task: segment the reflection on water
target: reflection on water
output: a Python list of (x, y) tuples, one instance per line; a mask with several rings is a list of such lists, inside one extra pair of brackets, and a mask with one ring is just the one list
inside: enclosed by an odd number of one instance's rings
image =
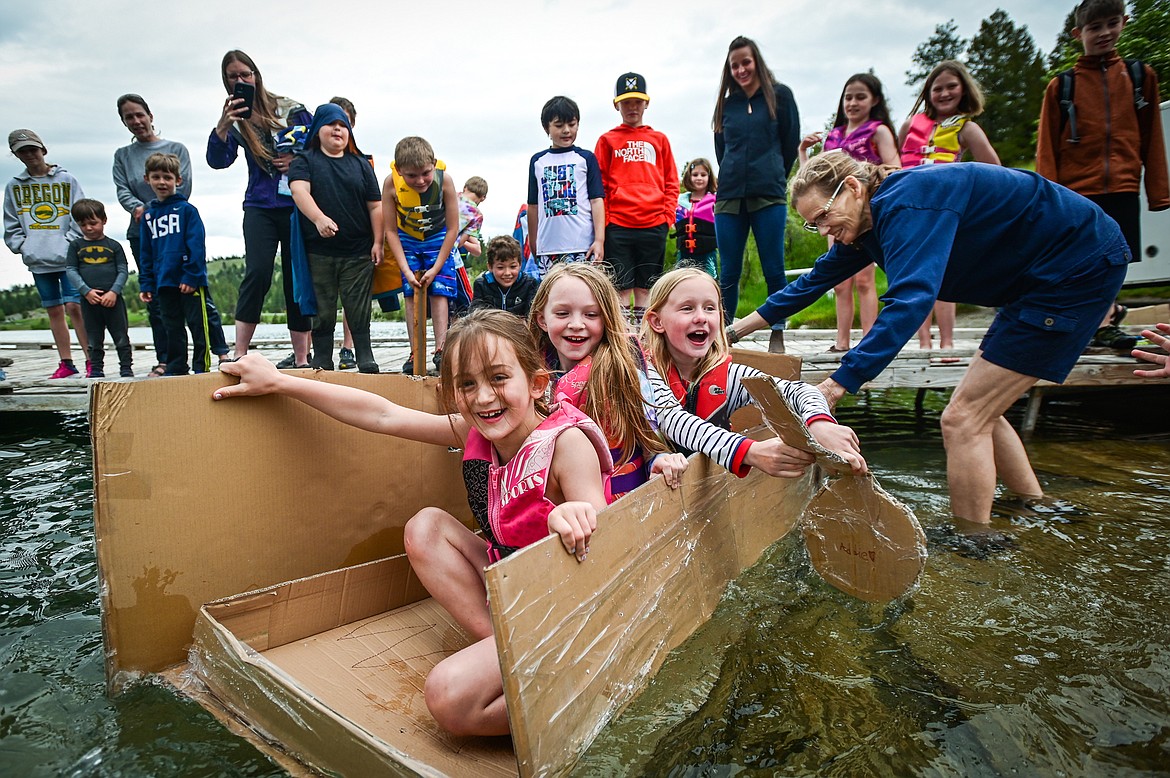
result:
[[(1164, 774), (1170, 764), (1170, 530), (1170, 423), (1164, 387), (1148, 394), (1105, 392), (1090, 401), (1051, 400), (1030, 451), (1046, 489), (1081, 509), (1061, 515), (1000, 518), (995, 524), (1013, 537), (1015, 547), (978, 560), (934, 543), (919, 591), (888, 608), (866, 605), (829, 588), (811, 571), (798, 539), (785, 539), (735, 585), (712, 621), (672, 656), (647, 693), (601, 736), (577, 769), (582, 775), (661, 774), (1000, 775)], [(113, 701), (105, 698), (92, 526), (88, 428), (82, 416), (7, 414), (0, 442), (0, 775), (277, 775), (279, 770), (194, 705), (156, 686), (140, 685)], [(840, 415), (861, 434), (866, 455), (888, 491), (912, 506), (933, 538), (946, 537), (945, 461), (936, 422), (945, 395), (929, 393), (924, 420), (915, 416), (913, 393), (887, 392), (863, 396)]]
[(248, 745), (231, 736), (196, 704), (177, 698), (171, 691), (144, 683), (113, 701), (106, 698), (92, 525), (92, 479), (87, 421), (83, 415), (49, 414), (4, 414), (0, 442), (0, 675), (0, 774), (18, 776), (280, 775), (280, 771)]
[[(1106, 398), (1054, 404), (1030, 450), (1045, 488), (1077, 508), (1062, 515), (1018, 516), (995, 521), (1015, 541), (1014, 547), (978, 560), (934, 544), (918, 592), (885, 608), (867, 605), (829, 588), (811, 571), (797, 538), (786, 538), (734, 587), (711, 622), (674, 653), (652, 685), (594, 744), (574, 774), (732, 775), (744, 770), (761, 774), (900, 775), (1072, 775), (1165, 774), (1170, 765), (1170, 610), (1166, 602), (1170, 537), (1170, 415), (1165, 413), (1166, 390), (1126, 397), (1123, 406), (1101, 407)], [(937, 428), (919, 428), (912, 414), (912, 395), (871, 395), (843, 416), (860, 430), (867, 454), (889, 492), (913, 505), (930, 537), (947, 537), (945, 463)]]

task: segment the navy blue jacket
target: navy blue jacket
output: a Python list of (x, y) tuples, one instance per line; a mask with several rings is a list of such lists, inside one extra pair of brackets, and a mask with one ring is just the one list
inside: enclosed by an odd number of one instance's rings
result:
[(197, 209), (188, 202), (182, 194), (176, 193), (162, 202), (155, 200), (150, 203), (143, 215), (140, 228), (139, 285), (142, 292), (155, 293), (159, 288), (170, 287), (178, 288), (182, 284), (197, 287), (207, 287), (205, 229)]
[(721, 131), (716, 131), (714, 138), (719, 171), (717, 200), (751, 197), (786, 198), (786, 176), (796, 160), (800, 134), (800, 123), (797, 107), (791, 90), (783, 84), (775, 84), (776, 119), (770, 118), (762, 87), (749, 100), (739, 88), (733, 88), (724, 101)]
[(535, 277), (522, 272), (507, 290), (501, 288), (489, 270), (474, 281), (471, 309), (488, 308), (504, 310), (523, 318), (527, 319), (539, 282)]
[[(870, 199), (873, 228), (852, 245), (837, 243), (817, 260), (812, 270), (769, 297), (757, 311), (770, 324), (806, 308), (828, 290), (873, 262), (885, 271), (889, 283), (877, 321), (860, 343), (845, 355), (832, 378), (852, 393), (881, 373), (922, 324), (936, 299), (992, 307), (1008, 305), (1034, 290), (1059, 284), (1102, 263), (1121, 266), (1133, 260), (1116, 223), (1091, 201), (1032, 172), (973, 162), (918, 167), (891, 173)], [(1035, 316), (1057, 329), (1068, 319), (1058, 311), (1035, 311)]]

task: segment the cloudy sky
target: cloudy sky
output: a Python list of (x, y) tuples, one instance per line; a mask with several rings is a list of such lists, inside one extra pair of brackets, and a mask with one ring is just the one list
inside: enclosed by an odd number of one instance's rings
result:
[[(542, 104), (556, 93), (574, 97), (583, 112), (578, 145), (591, 149), (599, 135), (621, 121), (611, 102), (615, 77), (629, 69), (646, 75), (651, 101), (645, 121), (670, 136), (677, 161), (714, 154), (709, 121), (729, 40), (740, 34), (756, 39), (774, 75), (794, 90), (805, 132), (821, 128), (834, 111), (845, 77), (872, 68), (885, 85), (896, 124), (910, 109), (916, 89), (903, 84), (913, 50), (953, 15), (963, 37), (975, 35), (982, 20), (1000, 7), (1031, 32), (1042, 52), (1051, 50), (1072, 0), (976, 0), (953, 4), (945, 14), (934, 0), (718, 0), (543, 2), (436, 0), (429, 2), (224, 2), (220, 0), (158, 4), (67, 0), (33, 7), (4, 3), (0, 10), (0, 113), (8, 130), (27, 127), (41, 134), (49, 150), (47, 159), (75, 174), (88, 196), (104, 201), (111, 218), (108, 234), (121, 240), (129, 220), (116, 201), (111, 175), (113, 152), (132, 138), (117, 118), (116, 97), (137, 91), (150, 103), (160, 135), (188, 145), (194, 162), (194, 202), (206, 222), (210, 256), (242, 254), (240, 206), (246, 181), (243, 157), (229, 170), (213, 171), (203, 162), (207, 139), (226, 97), (217, 71), (223, 52), (237, 47), (254, 57), (269, 89), (314, 107), (338, 93), (354, 100), (358, 113), (355, 139), (375, 159), (379, 177), (386, 176), (396, 141), (407, 134), (427, 137), (459, 185), (472, 174), (485, 177), (491, 188), (485, 206), (485, 237), (511, 231), (518, 206), (526, 199), (526, 162), (548, 143), (538, 120)], [(32, 282), (20, 259), (0, 245), (0, 288)], [(6, 179), (23, 168), (10, 153), (1, 172)]]

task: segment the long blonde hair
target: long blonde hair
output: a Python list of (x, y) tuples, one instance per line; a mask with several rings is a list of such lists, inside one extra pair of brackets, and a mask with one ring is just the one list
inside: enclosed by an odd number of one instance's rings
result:
[[(674, 269), (662, 275), (651, 288), (640, 335), (653, 364), (663, 378), (667, 377), (669, 367), (673, 364), (666, 335), (652, 330), (649, 320), (651, 313), (659, 315), (668, 302), (671, 294), (682, 282), (693, 278), (704, 279), (713, 286), (719, 307), (719, 322), (723, 321), (722, 301), (719, 287), (714, 278), (699, 268), (690, 267)], [(697, 367), (693, 380), (697, 381), (708, 372), (723, 362), (731, 350), (723, 326), (717, 326), (707, 353)]]
[(534, 297), (529, 315), (528, 328), (539, 350), (550, 356), (556, 353), (546, 331), (540, 326), (538, 318), (548, 304), (553, 286), (562, 278), (577, 278), (587, 286), (599, 308), (602, 324), (602, 337), (592, 355), (589, 378), (583, 391), (580, 410), (596, 421), (605, 432), (611, 444), (618, 442), (622, 454), (614, 466), (626, 464), (634, 456), (635, 445), (640, 445), (647, 457), (667, 450), (645, 413), (638, 362), (635, 353), (638, 346), (628, 333), (621, 314), (616, 288), (603, 270), (587, 262), (556, 264), (543, 279)]

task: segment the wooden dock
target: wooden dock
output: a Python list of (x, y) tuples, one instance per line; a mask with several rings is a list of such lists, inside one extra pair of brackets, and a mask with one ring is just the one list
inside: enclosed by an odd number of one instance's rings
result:
[[(51, 380), (46, 377), (56, 369), (58, 359), (48, 332), (32, 343), (13, 343), (0, 332), (0, 356), (11, 359), (6, 381), (0, 381), (0, 411), (46, 411), (85, 412), (88, 407), (88, 387), (97, 380), (139, 381), (144, 380), (179, 380), (144, 377), (154, 363), (149, 344), (149, 330), (136, 328), (130, 332), (135, 348), (135, 379), (86, 379), (82, 376)], [(952, 390), (962, 377), (984, 333), (984, 328), (956, 328), (956, 349), (924, 351), (910, 343), (878, 378), (867, 385), (868, 389), (902, 388), (923, 390)], [(1104, 350), (1083, 356), (1061, 389), (1136, 385), (1144, 383), (1131, 372), (1140, 365), (1131, 356)], [(802, 358), (802, 379), (815, 384), (832, 373), (842, 355), (828, 352), (834, 336), (833, 330), (800, 329), (786, 332), (787, 352)], [(397, 372), (410, 353), (406, 339), (383, 338), (374, 340), (374, 354), (383, 372)], [(1026, 433), (1034, 424), (1045, 395), (1055, 390), (1054, 385), (1043, 381), (1032, 391), (1024, 425)], [(287, 356), (292, 349), (287, 339), (256, 342), (253, 348), (275, 362)], [(756, 333), (738, 344), (740, 348), (765, 350), (768, 334)], [(105, 357), (116, 375), (116, 355), (110, 345)], [(861, 333), (854, 332), (854, 343)], [(432, 343), (427, 354), (434, 353)]]

